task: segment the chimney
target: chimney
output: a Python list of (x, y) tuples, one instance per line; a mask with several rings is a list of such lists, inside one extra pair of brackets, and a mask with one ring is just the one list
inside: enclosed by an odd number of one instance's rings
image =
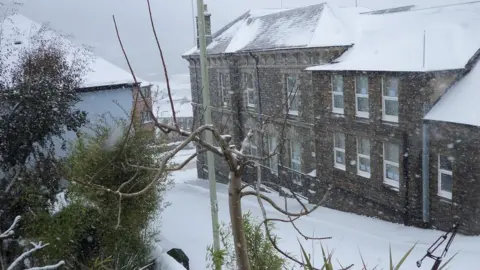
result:
[[(207, 47), (212, 41), (211, 24), (211, 15), (208, 11), (207, 4), (204, 4), (204, 8), (205, 26), (206, 43)], [(196, 16), (196, 20), (197, 40), (197, 48), (199, 48), (199, 33), (198, 20), (198, 16)]]

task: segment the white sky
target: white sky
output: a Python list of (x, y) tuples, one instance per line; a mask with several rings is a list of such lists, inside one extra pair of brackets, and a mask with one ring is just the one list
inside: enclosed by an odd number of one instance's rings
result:
[[(74, 36), (75, 40), (79, 43), (93, 46), (98, 55), (126, 69), (126, 64), (117, 41), (111, 15), (115, 14), (126, 49), (137, 73), (147, 80), (163, 80), (159, 55), (154, 41), (149, 22), (146, 0), (24, 0), (24, 5), (20, 9), (21, 13), (38, 22), (49, 22), (54, 29)], [(165, 54), (170, 73), (188, 73), (186, 60), (181, 59), (181, 54), (194, 46), (191, 0), (151, 0), (157, 32)], [(226, 24), (249, 9), (282, 7), (282, 0), (204, 0), (212, 14), (212, 26), (214, 31)], [(423, 5), (436, 5), (450, 3), (468, 2), (472, 0), (357, 0), (359, 6), (365, 6), (372, 9), (378, 9), (412, 4)], [(283, 7), (303, 6), (325, 2), (321, 0), (283, 0)], [(331, 3), (341, 6), (355, 6), (355, 0), (332, 0)]]

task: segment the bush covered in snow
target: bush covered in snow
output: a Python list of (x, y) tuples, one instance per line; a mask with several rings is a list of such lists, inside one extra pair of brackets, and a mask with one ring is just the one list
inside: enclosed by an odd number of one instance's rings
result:
[(154, 142), (149, 133), (138, 130), (130, 133), (127, 124), (120, 122), (113, 126), (104, 122), (93, 127), (90, 134), (81, 134), (74, 145), (72, 153), (65, 162), (65, 175), (73, 184), (69, 186), (67, 194), (68, 205), (52, 216), (44, 215), (36, 220), (36, 227), (30, 228), (29, 236), (52, 244), (42, 251), (48, 262), (63, 258), (68, 265), (76, 269), (85, 266), (91, 268), (100, 262), (114, 269), (135, 269), (140, 266), (147, 264), (152, 237), (155, 231), (147, 227), (149, 223), (163, 206), (163, 194), (168, 185), (167, 175), (161, 176), (155, 188), (148, 190), (141, 196), (133, 198), (120, 198), (115, 194), (99, 191), (92, 186), (100, 185), (109, 189), (125, 192), (137, 192), (152, 180), (156, 170), (135, 167), (135, 163), (147, 167), (155, 167), (157, 151), (163, 151), (157, 147), (148, 147), (152, 142), (160, 146), (160, 142)]

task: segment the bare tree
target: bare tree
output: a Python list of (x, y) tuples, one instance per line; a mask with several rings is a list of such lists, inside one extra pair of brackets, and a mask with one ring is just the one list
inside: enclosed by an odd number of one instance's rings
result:
[[(1, 270), (27, 269), (28, 270), (45, 270), (56, 269), (65, 264), (63, 260), (54, 265), (50, 265), (37, 267), (31, 267), (29, 264), (30, 258), (33, 253), (49, 245), (48, 243), (44, 244), (40, 243), (31, 242), (32, 248), (25, 251), (16, 258), (11, 264), (7, 265), (5, 259), (0, 255), (0, 264)], [(21, 219), (21, 216), (17, 216), (14, 220), (10, 227), (5, 231), (0, 233), (0, 240), (3, 241), (7, 240), (12, 237), (13, 237), (15, 233), (14, 229), (18, 224)]]
[[(246, 190), (248, 184), (244, 184), (243, 180), (247, 166), (259, 167), (262, 163), (278, 153), (284, 144), (286, 116), (289, 108), (289, 102), (296, 93), (287, 96), (284, 106), (274, 115), (264, 118), (256, 126), (245, 131), (245, 135), (242, 141), (234, 142), (232, 135), (224, 132), (224, 125), (205, 125), (199, 124), (190, 131), (181, 129), (178, 124), (167, 70), (167, 66), (154, 24), (149, 0), (146, 0), (153, 32), (156, 41), (167, 83), (167, 94), (171, 105), (172, 123), (167, 123), (158, 120), (153, 110), (149, 105), (147, 98), (142, 91), (137, 91), (136, 99), (143, 99), (153, 120), (155, 128), (166, 134), (175, 134), (184, 138), (182, 142), (162, 157), (157, 167), (153, 168), (148, 168), (138, 164), (126, 164), (129, 166), (157, 171), (155, 175), (147, 185), (137, 192), (131, 193), (121, 191), (121, 185), (117, 190), (93, 184), (90, 180), (75, 179), (76, 182), (110, 193), (117, 195), (119, 199), (140, 196), (161, 181), (161, 176), (168, 172), (180, 170), (200, 153), (205, 151), (209, 151), (222, 158), (229, 168), (229, 210), (238, 269), (250, 269), (248, 257), (248, 251), (243, 224), (243, 219), (241, 201), (245, 196), (255, 196), (262, 211), (266, 231), (268, 237), (276, 249), (287, 258), (302, 266), (303, 262), (281, 249), (274, 240), (269, 232), (268, 221), (284, 222), (291, 223), (294, 229), (305, 239), (317, 240), (328, 239), (310, 237), (301, 232), (294, 222), (301, 217), (309, 214), (322, 205), (326, 198), (328, 192), (318, 204), (313, 207), (307, 207), (291, 188), (287, 187), (296, 201), (301, 205), (302, 210), (298, 212), (289, 211), (286, 198), (284, 207), (278, 205), (270, 198), (261, 191), (261, 186), (265, 184), (270, 185), (279, 185), (275, 183), (262, 182), (261, 176), (258, 178), (252, 189)], [(257, 133), (262, 137), (268, 124), (273, 122), (280, 117), (282, 120), (282, 142), (271, 152), (262, 150), (262, 154), (249, 154), (246, 150), (252, 143), (254, 137)], [(183, 163), (173, 167), (169, 166), (170, 160), (190, 143), (196, 144), (200, 150), (188, 157)], [(115, 17), (113, 15), (113, 20), (118, 40), (134, 81), (138, 85), (136, 76), (123, 44)], [(285, 215), (285, 219), (268, 219), (264, 205), (265, 201), (280, 213)], [(213, 144), (201, 139), (206, 132), (211, 132), (214, 139)], [(132, 123), (135, 113), (135, 107), (130, 115)]]

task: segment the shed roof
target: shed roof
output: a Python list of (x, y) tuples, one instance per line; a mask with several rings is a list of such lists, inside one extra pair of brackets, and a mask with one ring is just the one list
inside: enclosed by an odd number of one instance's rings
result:
[[(66, 36), (58, 34), (40, 24), (35, 22), (24, 16), (19, 14), (7, 16), (0, 26), (2, 33), (1, 38), (2, 46), (0, 49), (4, 63), (12, 64), (16, 63), (22, 50), (31, 48), (43, 40), (54, 40), (63, 49), (68, 53), (67, 59), (71, 61), (81, 59), (87, 61), (87, 71), (83, 79), (82, 87), (98, 87), (123, 84), (130, 84), (134, 83), (131, 73), (93, 54), (85, 48), (76, 44)], [(144, 80), (137, 78), (138, 82), (148, 83)]]
[[(247, 51), (258, 51), (278, 49), (351, 45), (353, 41), (351, 37), (355, 22), (354, 17), (360, 13), (368, 11), (368, 8), (357, 7), (340, 8), (324, 3), (310, 6), (288, 9), (273, 9), (251, 10), (241, 16), (214, 34), (211, 42), (207, 47), (207, 53), (211, 54), (228, 53)], [(198, 54), (198, 49), (194, 47), (183, 55)]]
[(468, 3), (428, 8), (411, 8), (407, 11), (381, 14), (370, 13), (357, 16), (356, 29), (352, 38), (354, 45), (333, 63), (311, 67), (306, 70), (349, 70), (372, 71), (435, 71), (442, 70), (463, 69), (470, 59), (480, 47), (480, 1)]

